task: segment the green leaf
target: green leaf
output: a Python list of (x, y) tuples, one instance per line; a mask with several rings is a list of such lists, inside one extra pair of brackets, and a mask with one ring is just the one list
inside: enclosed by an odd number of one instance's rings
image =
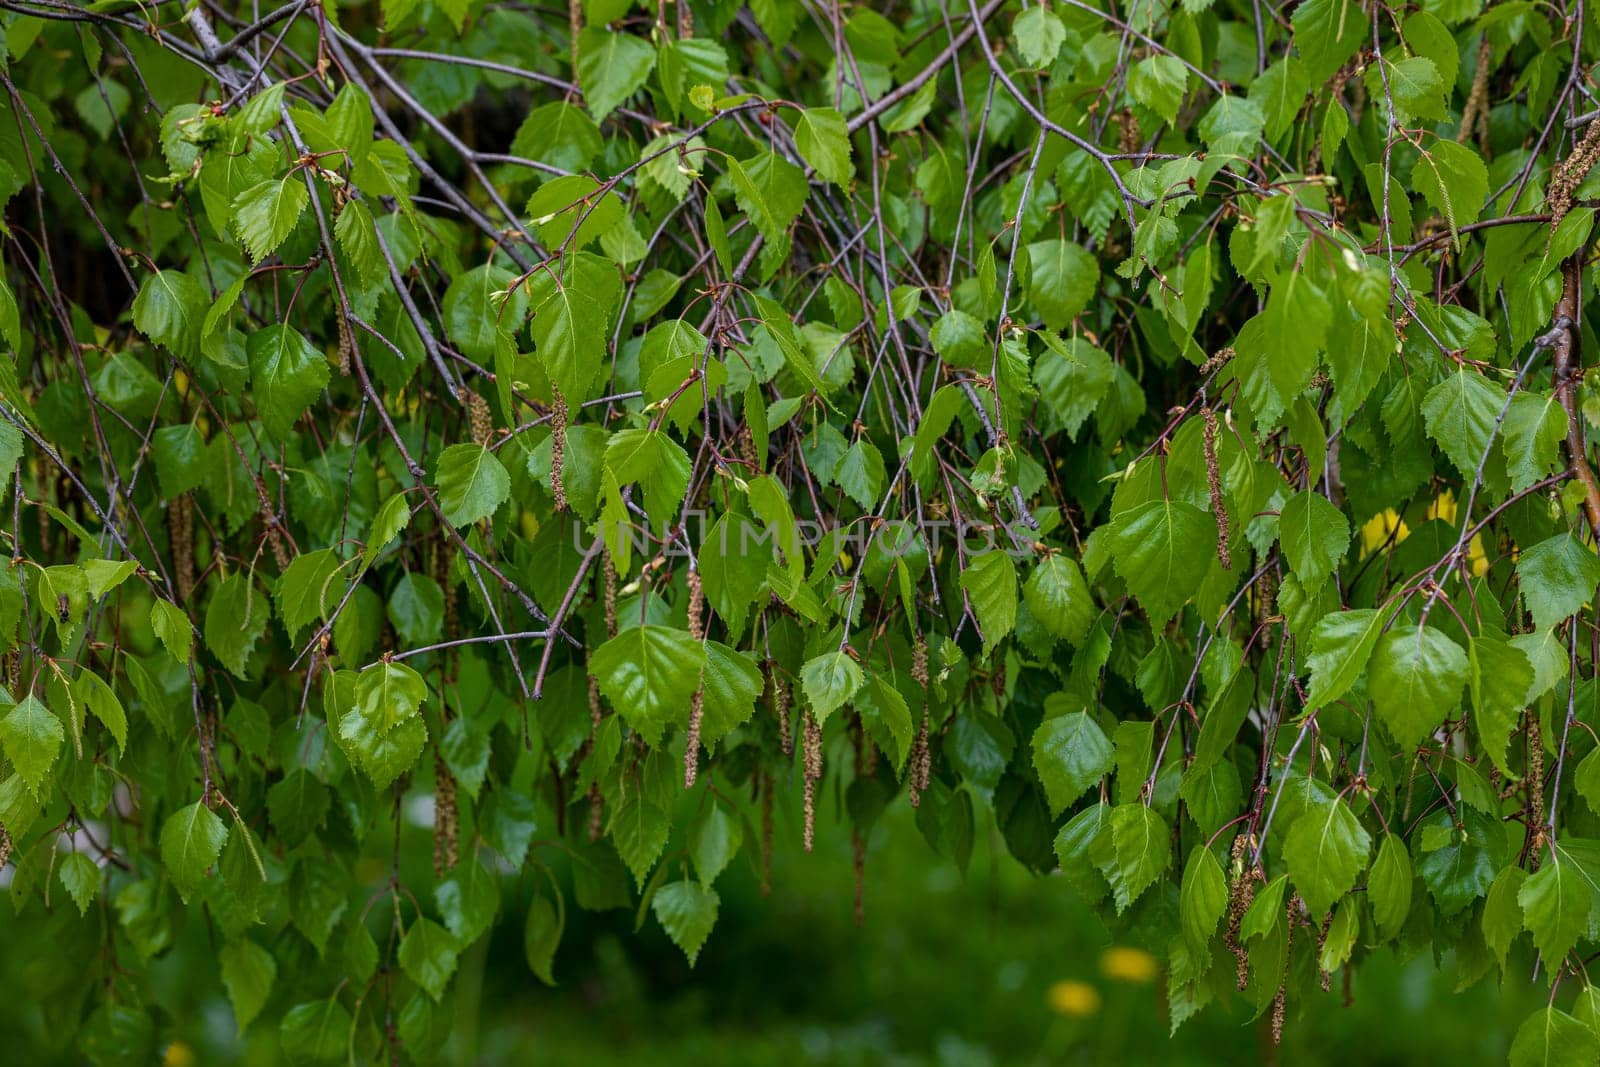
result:
[(561, 390), (570, 409), (589, 399), (604, 361), (596, 356), (609, 350), (609, 332), (615, 311), (621, 297), (621, 281), (616, 265), (587, 253), (566, 256), (567, 268), (560, 276), (551, 271), (538, 271), (528, 286), (533, 316), (530, 332), (541, 362), (550, 378)]
[(702, 883), (709, 886), (736, 856), (742, 843), (742, 823), (728, 814), (720, 804), (713, 802), (705, 805), (688, 827), (688, 848), (697, 876)]
[(1510, 1067), (1585, 1067), (1593, 1064), (1600, 1053), (1600, 1034), (1566, 1013), (1551, 1005), (1536, 1010), (1519, 1028), (1512, 1043), (1509, 1058)]
[(1100, 280), (1099, 260), (1082, 247), (1069, 241), (1057, 239), (1038, 242), (1028, 245), (1027, 250), (1031, 268), (1027, 294), (1048, 328), (1061, 331), (1088, 307), (1098, 288)]
[(331, 802), (329, 789), (303, 766), (292, 770), (267, 791), (267, 805), (273, 827), (286, 844), (295, 847), (310, 837), (324, 824)]
[(657, 742), (667, 726), (687, 722), (689, 701), (700, 682), (701, 673), (706, 664), (706, 649), (685, 631), (649, 623), (624, 631), (592, 652), (588, 667), (611, 706), (616, 708), (626, 722), (652, 745)]
[(1032, 741), (1033, 764), (1046, 793), (1053, 814), (1058, 814), (1075, 803), (1080, 796), (1113, 768), (1114, 750), (1101, 728), (1086, 711), (1078, 711), (1047, 718), (1035, 731)]
[(1041, 4), (1034, 4), (1018, 15), (1013, 23), (1011, 38), (1021, 59), (1031, 68), (1044, 69), (1052, 65), (1066, 37), (1066, 31), (1060, 19)]
[(1310, 806), (1291, 826), (1284, 845), (1283, 856), (1295, 885), (1314, 917), (1322, 917), (1354, 886), (1370, 855), (1371, 838), (1340, 797)]
[(440, 507), (446, 520), (459, 527), (473, 524), (489, 518), (510, 498), (510, 477), (505, 467), (489, 449), (477, 444), (462, 443), (449, 446), (440, 453), (436, 467), (435, 480), (438, 490)]
[(429, 994), (436, 1002), (441, 1000), (445, 989), (456, 969), (458, 960), (458, 947), (452, 935), (444, 928), (430, 919), (419, 917), (406, 932), (401, 941), (398, 957), (403, 972)]
[(72, 850), (62, 857), (58, 871), (58, 879), (77, 907), (81, 917), (86, 916), (88, 908), (99, 891), (101, 879), (101, 870), (87, 853)]
[(285, 1014), (280, 1027), (280, 1039), (284, 1052), (291, 1058), (316, 1062), (337, 1062), (344, 1058), (355, 1025), (346, 1009), (334, 998), (296, 1005)]
[(1109, 821), (1112, 846), (1110, 859), (1101, 868), (1112, 888), (1118, 913), (1125, 911), (1140, 895), (1160, 878), (1170, 863), (1171, 832), (1160, 815), (1141, 802), (1119, 804), (1110, 811)]
[(232, 224), (253, 260), (258, 263), (273, 254), (293, 230), (310, 199), (303, 179), (299, 171), (292, 171), (282, 179), (264, 181), (240, 193), (232, 204)]
[(1589, 930), (1589, 914), (1594, 901), (1589, 881), (1571, 857), (1566, 854), (1558, 842), (1551, 847), (1547, 861), (1521, 885), (1517, 898), (1524, 915), (1524, 922), (1548, 968), (1556, 971), (1577, 942)]
[(1192, 504), (1168, 499), (1148, 502), (1115, 518), (1110, 525), (1110, 548), (1116, 573), (1123, 578), (1149, 616), (1152, 626), (1164, 626), (1185, 602), (1197, 592), (1208, 570), (1217, 535), (1216, 523), (1210, 515)]
[(1470, 691), (1474, 711), (1473, 722), (1484, 749), (1503, 774), (1513, 774), (1507, 753), (1510, 737), (1528, 701), (1527, 696), (1534, 682), (1534, 669), (1527, 655), (1521, 648), (1495, 637), (1472, 637), (1469, 645)]
[(1332, 76), (1359, 48), (1371, 29), (1367, 20), (1345, 0), (1308, 0), (1296, 7), (1292, 17), (1293, 37), (1295, 46), (1306, 66), (1310, 82), (1314, 85), (1320, 85)]
[(1357, 609), (1332, 613), (1318, 620), (1312, 635), (1311, 650), (1307, 663), (1312, 675), (1308, 706), (1318, 708), (1331, 704), (1350, 690), (1366, 669), (1373, 650), (1391, 613), (1378, 609)]
[(1403, 841), (1392, 834), (1385, 834), (1374, 859), (1368, 877), (1368, 899), (1372, 909), (1373, 921), (1381, 937), (1391, 938), (1397, 935), (1403, 926), (1411, 908), (1413, 875), (1409, 854)]
[(184, 362), (194, 364), (200, 353), (201, 329), (210, 301), (207, 291), (198, 281), (186, 274), (175, 270), (156, 271), (145, 279), (133, 304), (133, 321), (136, 328), (153, 342), (160, 345)]
[(1016, 565), (1006, 552), (995, 550), (970, 558), (960, 577), (961, 585), (966, 594), (983, 637), (986, 655), (1016, 628), (1018, 597)]
[(1489, 192), (1488, 172), (1482, 158), (1470, 147), (1450, 139), (1436, 138), (1423, 148), (1412, 175), (1413, 187), (1432, 207), (1445, 217), (1453, 233), (1458, 235), (1459, 228), (1477, 221)]
[(764, 580), (771, 551), (758, 537), (763, 533), (753, 522), (734, 513), (722, 517), (710, 530), (701, 544), (698, 560), (705, 595), (710, 606), (727, 623), (730, 639), (738, 641)]
[(884, 463), (879, 450), (865, 437), (861, 437), (842, 455), (835, 473), (835, 480), (845, 493), (865, 511), (872, 511), (878, 502), (886, 474)]
[(1513, 491), (1520, 492), (1557, 470), (1561, 464), (1559, 450), (1567, 430), (1567, 416), (1555, 396), (1518, 392), (1511, 400), (1503, 426), (1503, 446)]
[(531, 900), (524, 924), (524, 953), (530, 969), (546, 985), (555, 985), (553, 970), (554, 957), (563, 932), (564, 917), (544, 895), (535, 895)]
[(1565, 532), (1524, 549), (1515, 567), (1523, 598), (1537, 630), (1548, 630), (1575, 614), (1590, 600), (1600, 579), (1600, 558), (1573, 535)]
[(303, 554), (295, 558), (279, 578), (277, 585), (278, 614), (292, 640), (297, 640), (302, 629), (319, 618), (325, 618), (343, 593), (343, 582), (339, 579), (342, 562), (333, 550), (325, 549)]
[(270, 615), (270, 608), (267, 598), (254, 584), (246, 574), (236, 573), (222, 582), (213, 594), (208, 605), (204, 627), (206, 645), (228, 670), (241, 679), (248, 678), (247, 662), (258, 640), (264, 635)]
[(1485, 901), (1481, 925), (1485, 944), (1495, 955), (1500, 967), (1504, 970), (1511, 946), (1524, 931), (1523, 912), (1517, 899), (1528, 873), (1515, 865), (1503, 869), (1490, 886)]
[(187, 663), (192, 655), (193, 632), (189, 618), (181, 608), (167, 600), (156, 598), (151, 603), (151, 623), (152, 631), (169, 653), (183, 663)]
[(1466, 654), (1453, 639), (1435, 629), (1401, 623), (1382, 638), (1371, 661), (1369, 688), (1378, 717), (1398, 744), (1408, 750), (1420, 745), (1442, 724), (1445, 718), (1459, 709), (1469, 667)]
[(413, 513), (403, 493), (394, 493), (380, 506), (373, 517), (361, 558), (361, 571), (369, 569), (378, 556), (409, 524)]
[(1478, 373), (1462, 367), (1428, 391), (1422, 406), (1428, 431), (1445, 454), (1462, 474), (1471, 477), (1484, 461), (1494, 427), (1506, 400), (1506, 396)]
[(652, 902), (652, 908), (658, 920), (676, 945), (684, 952), (691, 966), (695, 964), (699, 953), (716, 921), (721, 899), (714, 889), (688, 879), (669, 883), (657, 891)]
[(584, 29), (579, 38), (578, 67), (578, 80), (590, 111), (596, 121), (602, 121), (626, 99), (643, 86), (655, 64), (655, 52), (646, 40), (631, 34), (590, 27)]
[(251, 394), (262, 422), (273, 437), (284, 441), (290, 437), (295, 423), (327, 385), (330, 375), (327, 359), (296, 330), (284, 325), (271, 325), (252, 334), (247, 343), (252, 385)]
[(836, 109), (824, 107), (814, 107), (803, 110), (795, 128), (796, 149), (824, 180), (831, 182), (843, 189), (848, 187), (854, 175), (847, 123)]
[(805, 663), (801, 671), (802, 688), (812, 714), (819, 725), (824, 724), (831, 714), (851, 701), (864, 684), (865, 678), (862, 670), (853, 657), (843, 650), (817, 655)]
[(620, 486), (633, 482), (639, 483), (644, 491), (646, 510), (654, 521), (663, 522), (674, 520), (687, 490), (691, 468), (689, 457), (682, 447), (662, 430), (631, 428), (619, 431), (607, 441), (605, 465)]
[(1278, 525), (1280, 542), (1292, 569), (1308, 592), (1315, 592), (1337, 568), (1350, 542), (1351, 529), (1342, 512), (1320, 493), (1309, 491), (1293, 495), (1281, 508)]
[(1179, 908), (1183, 933), (1192, 952), (1201, 959), (1209, 955), (1209, 943), (1229, 905), (1229, 891), (1222, 867), (1212, 852), (1203, 846), (1196, 846), (1192, 851), (1182, 880)]
[(228, 832), (219, 817), (202, 803), (196, 802), (175, 812), (167, 818), (160, 832), (160, 852), (171, 881), (186, 902), (205, 880), (208, 870), (218, 862)]
[(34, 795), (38, 796), (59, 754), (65, 735), (62, 723), (38, 698), (29, 693), (0, 720), (0, 747), (18, 775)]
[(1079, 565), (1064, 553), (1052, 552), (1040, 559), (1022, 589), (1023, 599), (1034, 619), (1055, 637), (1064, 638), (1076, 646), (1081, 645), (1097, 612), (1097, 608)]
[(251, 1022), (258, 1017), (269, 997), (277, 975), (277, 964), (271, 953), (247, 938), (242, 938), (222, 947), (219, 953), (221, 978), (234, 1009), (238, 1032), (242, 1035)]
[(427, 686), (421, 675), (404, 664), (396, 662), (380, 662), (360, 672), (354, 688), (355, 704), (343, 723), (348, 730), (352, 718), (360, 717), (380, 736), (418, 716), (428, 694)]
[(1168, 123), (1175, 123), (1186, 91), (1188, 70), (1177, 56), (1157, 53), (1134, 64), (1128, 72), (1127, 89), (1134, 100), (1156, 112)]
[(89, 671), (81, 671), (74, 682), (73, 689), (76, 699), (103, 724), (116, 742), (120, 753), (125, 752), (128, 734), (128, 722), (125, 708), (113, 688), (97, 675)]
[(442, 310), (446, 335), (469, 358), (487, 363), (494, 359), (502, 340), (521, 327), (529, 312), (530, 298), (528, 287), (521, 285), (511, 288), (516, 278), (510, 271), (493, 264), (484, 264), (456, 276), (445, 292)]
[(802, 171), (772, 151), (741, 162), (731, 158), (727, 160), (729, 177), (738, 205), (768, 242), (781, 245), (785, 239), (787, 229), (799, 215), (806, 199), (808, 188)]

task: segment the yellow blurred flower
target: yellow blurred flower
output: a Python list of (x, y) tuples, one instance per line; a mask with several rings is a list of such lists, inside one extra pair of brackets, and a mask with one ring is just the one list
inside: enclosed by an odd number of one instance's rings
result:
[(1133, 947), (1112, 946), (1102, 953), (1100, 961), (1101, 972), (1109, 978), (1138, 983), (1147, 983), (1155, 979), (1159, 970), (1159, 963), (1149, 952)]
[(1394, 509), (1386, 509), (1366, 522), (1362, 527), (1361, 534), (1363, 555), (1371, 553), (1386, 543), (1391, 532), (1398, 530), (1395, 537), (1396, 543), (1405, 539), (1409, 534), (1409, 529)]
[(163, 1067), (193, 1067), (196, 1061), (194, 1050), (186, 1043), (180, 1040), (175, 1040), (166, 1047), (163, 1058)]
[(1051, 1010), (1058, 1014), (1070, 1016), (1085, 1017), (1096, 1013), (1100, 1006), (1100, 995), (1094, 987), (1085, 982), (1074, 980), (1061, 980), (1052, 984), (1048, 990), (1047, 999)]

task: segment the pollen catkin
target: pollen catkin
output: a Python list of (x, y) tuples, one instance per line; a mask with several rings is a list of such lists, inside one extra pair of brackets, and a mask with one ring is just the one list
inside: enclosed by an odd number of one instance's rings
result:
[(493, 423), (488, 401), (480, 394), (471, 390), (465, 390), (463, 394), (468, 416), (469, 432), (472, 440), (482, 447), (487, 447), (491, 444), (493, 435)]
[(1281, 1044), (1285, 1018), (1286, 992), (1294, 933), (1296, 914), (1302, 902), (1297, 892), (1292, 892), (1286, 907), (1286, 923), (1287, 927), (1284, 969), (1273, 1003), (1272, 1024), (1273, 1045)]
[(1576, 144), (1566, 159), (1556, 166), (1549, 182), (1546, 199), (1552, 229), (1558, 226), (1573, 205), (1574, 192), (1600, 157), (1600, 120), (1589, 124), (1582, 139)]
[(1332, 920), (1332, 914), (1330, 910), (1324, 917), (1318, 932), (1317, 943), (1317, 958), (1319, 962), (1319, 971), (1321, 990), (1326, 993), (1331, 991), (1331, 974), (1328, 970), (1320, 968), (1320, 962), (1326, 950), (1326, 944)]
[(618, 578), (614, 562), (608, 549), (603, 549), (602, 557), (604, 620), (608, 637), (614, 638), (617, 634), (617, 616)]
[(747, 425), (741, 425), (737, 437), (737, 443), (741, 459), (754, 471), (759, 472), (760, 466), (752, 432)]
[(193, 494), (187, 492), (178, 495), (169, 502), (167, 514), (168, 527), (174, 565), (173, 577), (180, 603), (186, 602), (192, 593), (195, 582), (195, 563), (193, 523)]
[(793, 734), (790, 716), (790, 695), (786, 682), (769, 659), (769, 674), (772, 683), (774, 706), (777, 714), (781, 750), (784, 756), (793, 758)]
[(433, 862), (436, 877), (443, 877), (445, 871), (454, 869), (458, 859), (458, 818), (456, 782), (445, 763), (441, 754), (435, 751), (435, 787), (434, 810)]
[[(686, 789), (692, 789), (697, 780), (700, 756), (700, 738), (703, 714), (703, 703), (704, 693), (703, 682), (696, 689), (691, 699), (684, 759), (684, 783)], [(697, 569), (690, 569), (687, 578), (689, 596), (687, 616), (689, 634), (697, 641), (705, 640), (704, 615), (704, 600), (701, 576)]]
[(1246, 867), (1245, 856), (1249, 843), (1249, 834), (1240, 834), (1235, 838), (1231, 849), (1233, 880), (1230, 889), (1226, 943), (1236, 959), (1236, 980), (1238, 989), (1242, 991), (1247, 988), (1249, 975), (1249, 956), (1240, 941), (1240, 929), (1243, 918), (1253, 900), (1255, 890), (1254, 871)]
[(912, 748), (908, 778), (910, 804), (914, 808), (919, 808), (922, 793), (928, 788), (931, 770), (931, 757), (929, 740), (930, 722), (927, 693), (929, 680), (927, 664), (927, 645), (922, 635), (918, 634), (914, 643), (911, 670), (912, 679), (923, 689), (923, 707), (919, 729)]
[(3, 867), (10, 859), (13, 849), (13, 843), (9, 833), (0, 827), (0, 867)]
[(821, 727), (808, 710), (803, 716), (804, 828), (803, 834), (805, 851), (809, 853), (813, 850), (815, 833), (816, 786), (822, 775), (822, 748)]
[(556, 511), (563, 512), (567, 510), (567, 503), (564, 479), (566, 432), (568, 424), (568, 410), (566, 401), (560, 389), (552, 385), (551, 486)]
[(1546, 811), (1544, 793), (1544, 753), (1540, 723), (1536, 712), (1528, 711), (1527, 716), (1526, 745), (1527, 749), (1529, 804), (1531, 812), (1531, 826), (1537, 828), (1544, 827)]
[(1462, 112), (1456, 141), (1464, 144), (1477, 132), (1483, 154), (1488, 155), (1489, 117), (1487, 103), (1487, 95), (1492, 48), (1489, 38), (1486, 34), (1480, 41), (1477, 67), (1467, 100)]
[(1126, 155), (1136, 153), (1140, 150), (1141, 134), (1139, 122), (1131, 108), (1124, 107), (1114, 117), (1119, 130), (1119, 153)]
[(343, 314), (335, 315), (337, 329), (338, 361), (338, 368), (341, 376), (346, 377), (350, 376), (354, 350), (354, 343), (349, 324)]
[(1208, 376), (1218, 370), (1234, 357), (1236, 351), (1230, 345), (1219, 350), (1205, 361), (1199, 368), (1200, 376)]
[(590, 806), (588, 825), (588, 840), (593, 843), (599, 840), (603, 831), (603, 800), (598, 782), (591, 782), (588, 794)]
[(1216, 445), (1218, 433), (1218, 421), (1215, 411), (1208, 405), (1201, 408), (1203, 423), (1203, 451), (1211, 506), (1218, 529), (1217, 556), (1224, 570), (1231, 570), (1230, 523), (1223, 494)]

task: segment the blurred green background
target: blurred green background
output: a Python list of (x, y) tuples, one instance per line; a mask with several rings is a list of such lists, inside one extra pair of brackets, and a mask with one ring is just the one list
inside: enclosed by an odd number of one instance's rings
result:
[[(637, 933), (633, 910), (586, 914), (570, 903), (553, 989), (535, 980), (523, 958), (521, 919), (530, 884), (505, 883), (502, 919), (490, 943), (462, 956), (456, 990), (437, 1011), (450, 1036), (421, 1062), (465, 1064), (987, 1064), (1503, 1064), (1514, 1028), (1544, 999), (1544, 983), (1531, 983), (1526, 962), (1514, 960), (1503, 989), (1490, 980), (1457, 994), (1451, 961), (1370, 959), (1356, 976), (1348, 1008), (1337, 975), (1331, 992), (1289, 1015), (1282, 1046), (1273, 1048), (1266, 1022), (1211, 1006), (1169, 1038), (1163, 991), (1155, 960), (1132, 946), (1119, 946), (1061, 877), (1032, 877), (1010, 858), (993, 832), (981, 832), (966, 877), (926, 847), (903, 800), (883, 816), (868, 845), (864, 928), (854, 926), (851, 849), (847, 826), (823, 809), (815, 854), (805, 855), (780, 816), (771, 896), (760, 897), (758, 871), (743, 857), (717, 882), (723, 903), (717, 925), (693, 970), (648, 914)], [(159, 1042), (171, 1067), (218, 1063), (280, 1063), (272, 1025), (257, 1024), (242, 1041), (216, 973), (208, 929), (192, 921), (154, 970)], [(76, 1062), (59, 1048), (63, 1036), (41, 1008), (43, 963), (96, 949), (94, 924), (15, 915), (0, 907), (0, 1026), (14, 1063)], [(267, 1015), (319, 991), (276, 990)], [(426, 829), (414, 828), (417, 854), (426, 856)]]

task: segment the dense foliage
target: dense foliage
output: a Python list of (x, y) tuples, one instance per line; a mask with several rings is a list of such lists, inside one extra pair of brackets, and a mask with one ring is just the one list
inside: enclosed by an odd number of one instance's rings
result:
[[(31, 989), (61, 1043), (97, 1061), (145, 1062), (168, 1036), (148, 975), (187, 927), (203, 924), (240, 1029), (271, 1033), (291, 1060), (426, 1060), (445, 1034), (459, 956), (512, 918), (534, 977), (547, 981), (570, 909), (632, 909), (695, 958), (717, 925), (719, 874), (832, 834), (852, 841), (859, 887), (878, 817), (907, 796), (930, 849), (962, 869), (991, 825), (1015, 861), (1096, 904), (1110, 927), (1163, 960), (1172, 1028), (1214, 1002), (1285, 1025), (1373, 951), (1454, 956), (1460, 982), (1545, 982), (1550, 1000), (1516, 1034), (1514, 1064), (1593, 1064), (1600, 1056), (1600, 998), (1585, 969), (1600, 945), (1599, 487), (1584, 439), (1600, 413), (1583, 386), (1599, 124), (1589, 107), (1600, 20), (1581, 3), (1192, 0), (904, 3), (846, 8), (807, 0), (594, 0), (565, 9), (465, 0), (256, 5), (0, 0), (0, 198), (4, 199), (0, 453), (7, 479), (0, 844), (13, 904), (57, 938)], [(400, 846), (413, 820), (432, 825), (431, 857)]]

